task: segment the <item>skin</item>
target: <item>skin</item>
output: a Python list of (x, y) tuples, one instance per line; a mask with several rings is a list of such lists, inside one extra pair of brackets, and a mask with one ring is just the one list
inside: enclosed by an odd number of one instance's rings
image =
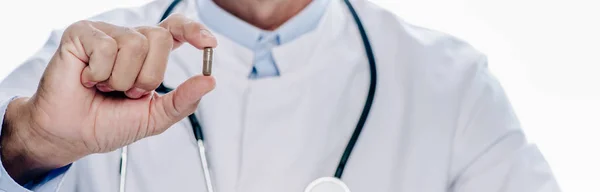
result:
[(213, 0), (216, 4), (237, 17), (259, 28), (266, 30), (275, 30), (284, 23), (297, 14), (309, 4), (313, 0)]
[[(218, 46), (216, 40), (202, 25), (179, 14), (174, 14), (157, 26), (144, 26), (133, 28), (128, 28), (101, 22), (83, 21), (72, 24), (65, 30), (58, 48), (45, 70), (35, 94), (30, 97), (18, 98), (9, 103), (3, 124), (0, 142), (0, 153), (3, 165), (11, 177), (20, 184), (24, 184), (52, 170), (69, 164), (85, 156), (92, 154), (109, 152), (130, 144), (143, 138), (159, 134), (194, 111), (203, 95), (211, 91), (215, 86), (215, 79), (209, 76), (194, 76), (183, 83), (174, 91), (162, 96), (153, 92), (163, 80), (169, 53), (185, 42), (199, 49)], [(294, 16), (310, 3), (310, 0), (214, 0), (218, 5), (245, 21), (265, 30), (275, 29)]]

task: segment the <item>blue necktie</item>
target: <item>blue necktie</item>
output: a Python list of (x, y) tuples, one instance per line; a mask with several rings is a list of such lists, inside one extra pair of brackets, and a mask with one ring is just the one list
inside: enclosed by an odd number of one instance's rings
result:
[(256, 79), (265, 77), (278, 76), (279, 72), (275, 63), (272, 53), (272, 48), (279, 45), (279, 39), (276, 33), (265, 33), (260, 36), (256, 45), (254, 49), (254, 56), (252, 73), (250, 74), (250, 78)]

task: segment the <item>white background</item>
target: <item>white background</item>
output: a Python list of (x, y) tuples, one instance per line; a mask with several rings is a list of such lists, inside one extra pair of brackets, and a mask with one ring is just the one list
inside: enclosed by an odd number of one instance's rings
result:
[[(446, 32), (466, 40), (489, 56), (490, 66), (505, 88), (514, 106), (531, 141), (536, 142), (550, 163), (564, 191), (589, 192), (600, 192), (600, 10), (600, 2), (596, 0), (372, 0), (389, 9), (411, 23)], [(13, 69), (40, 48), (52, 30), (116, 7), (137, 6), (150, 0), (23, 0), (0, 1), (0, 29), (0, 79), (4, 78)]]

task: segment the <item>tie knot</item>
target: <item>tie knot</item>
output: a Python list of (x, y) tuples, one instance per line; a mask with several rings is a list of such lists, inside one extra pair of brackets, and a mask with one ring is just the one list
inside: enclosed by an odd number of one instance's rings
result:
[(278, 34), (271, 32), (269, 33), (264, 33), (259, 36), (258, 42), (257, 44), (259, 49), (269, 49), (275, 46), (279, 45), (279, 38)]

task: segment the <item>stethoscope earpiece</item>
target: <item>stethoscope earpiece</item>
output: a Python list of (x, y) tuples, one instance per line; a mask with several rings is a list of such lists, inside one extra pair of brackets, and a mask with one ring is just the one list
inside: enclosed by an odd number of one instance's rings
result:
[(306, 188), (304, 192), (351, 192), (347, 185), (344, 182), (337, 178), (333, 177), (324, 177), (317, 179), (310, 183)]

